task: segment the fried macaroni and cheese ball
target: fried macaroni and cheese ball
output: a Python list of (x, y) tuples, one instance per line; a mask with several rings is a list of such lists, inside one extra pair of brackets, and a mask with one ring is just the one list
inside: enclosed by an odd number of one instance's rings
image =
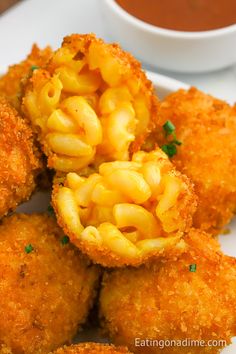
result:
[(78, 344), (61, 348), (50, 354), (132, 354), (124, 347), (115, 347), (112, 345), (101, 344), (91, 343), (85, 343), (81, 344)]
[(39, 153), (34, 144), (31, 128), (27, 124), (18, 114), (15, 109), (11, 107), (5, 99), (0, 97), (0, 167), (0, 217), (15, 209), (19, 203), (29, 199), (36, 186), (36, 178), (41, 169), (41, 162), (39, 158)]
[(154, 93), (152, 84), (146, 77), (139, 63), (129, 54), (125, 52), (116, 44), (106, 44), (92, 35), (72, 35), (65, 38), (61, 48), (55, 52), (45, 70), (35, 70), (27, 86), (23, 104), (23, 109), (25, 113), (31, 120), (37, 131), (45, 153), (48, 157), (48, 166), (59, 171), (68, 172), (78, 171), (92, 163), (98, 163), (102, 161), (121, 160), (128, 160), (130, 151), (136, 149), (141, 143), (154, 124), (158, 103)]
[(99, 172), (92, 174), (88, 177), (82, 177), (75, 173), (67, 173), (63, 185), (61, 180), (55, 183), (53, 194), (53, 205), (59, 223), (72, 242), (77, 246), (95, 262), (107, 267), (130, 265), (139, 265), (154, 256), (162, 255), (173, 248), (181, 249), (184, 245), (181, 239), (184, 231), (188, 230), (192, 222), (192, 215), (195, 211), (196, 201), (191, 184), (187, 178), (175, 170), (162, 150), (158, 149), (150, 153), (140, 151), (134, 154), (131, 161), (117, 161), (104, 163), (99, 166)]
[(5, 345), (1, 345), (0, 348), (0, 354), (13, 354), (11, 350), (7, 347)]
[(18, 64), (13, 65), (9, 67), (7, 73), (0, 77), (0, 95), (5, 96), (12, 105), (18, 110), (20, 110), (21, 103), (22, 89), (22, 84), (26, 78), (32, 74), (33, 70), (39, 67), (44, 66), (52, 55), (52, 51), (50, 47), (46, 47), (45, 49), (41, 50), (36, 46), (38, 45), (33, 45), (31, 52), (26, 59)]
[[(172, 160), (176, 167), (193, 181), (195, 185), (195, 190), (199, 200), (197, 211), (194, 217), (194, 226), (208, 231), (217, 235), (230, 220), (236, 211), (236, 107), (232, 108), (226, 103), (203, 93), (192, 87), (189, 91), (181, 90), (167, 97), (162, 103), (159, 110), (159, 124), (161, 125), (170, 120), (174, 125), (176, 129), (176, 135), (183, 145), (177, 147), (177, 153)], [(163, 134), (159, 134), (157, 141), (160, 145), (165, 144), (166, 140)]]
[[(105, 275), (100, 300), (100, 311), (106, 328), (115, 344), (126, 345), (135, 353), (152, 354), (197, 354), (218, 353), (220, 347), (230, 343), (231, 339), (236, 333), (236, 259), (224, 255), (220, 252), (218, 243), (211, 236), (193, 228), (185, 240), (188, 245), (186, 252), (174, 259), (155, 262), (149, 267), (143, 266), (137, 269), (131, 268), (116, 270)], [(186, 339), (204, 341), (202, 346), (193, 344), (186, 347)], [(175, 345), (170, 346), (170, 340), (176, 340)], [(180, 340), (185, 340), (185, 343), (181, 344)]]
[(91, 265), (87, 258), (82, 257), (76, 248), (69, 244), (62, 231), (57, 225), (55, 220), (46, 215), (40, 214), (27, 215), (21, 214), (17, 214), (4, 218), (0, 228), (0, 307), (1, 311), (0, 322), (0, 342), (4, 344), (11, 349), (13, 354), (45, 354), (70, 341), (86, 318), (93, 301), (99, 274), (97, 267)]

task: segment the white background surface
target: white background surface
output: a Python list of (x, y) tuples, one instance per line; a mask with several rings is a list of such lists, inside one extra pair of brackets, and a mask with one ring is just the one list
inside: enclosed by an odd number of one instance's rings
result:
[[(9, 64), (16, 63), (25, 57), (34, 42), (37, 42), (42, 47), (49, 44), (55, 48), (59, 46), (63, 36), (73, 33), (86, 33), (93, 32), (107, 40), (110, 40), (109, 34), (104, 30), (100, 9), (100, 5), (103, 0), (26, 0), (0, 17), (0, 72), (4, 72)], [(199, 75), (189, 75), (166, 73), (165, 74), (187, 83), (191, 85), (195, 85), (199, 88), (220, 98), (225, 99), (232, 103), (236, 100), (236, 66), (219, 72)], [(236, 249), (232, 245), (232, 234), (221, 238), (224, 251), (229, 254), (236, 256)], [(39, 195), (29, 203), (31, 204), (21, 206), (20, 211), (28, 211), (34, 204), (34, 211), (41, 211), (41, 204), (38, 201), (46, 198)], [(233, 345), (225, 349), (223, 353), (235, 354), (236, 350), (236, 340)], [(172, 86), (168, 79), (167, 82), (162, 81), (160, 85), (164, 84)], [(236, 222), (232, 226), (232, 230), (236, 230)], [(45, 209), (48, 205), (48, 198), (45, 201)], [(142, 45), (142, 43), (137, 43), (137, 45)], [(236, 48), (231, 49), (236, 51)], [(40, 205), (40, 210), (37, 210)]]

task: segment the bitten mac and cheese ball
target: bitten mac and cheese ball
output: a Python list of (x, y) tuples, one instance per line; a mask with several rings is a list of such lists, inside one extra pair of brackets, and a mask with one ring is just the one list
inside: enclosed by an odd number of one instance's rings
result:
[[(218, 242), (208, 235), (199, 230), (192, 229), (185, 239), (187, 250), (179, 257), (161, 262), (154, 262), (148, 267), (143, 265), (137, 269), (128, 268), (107, 273), (104, 278), (100, 301), (100, 310), (105, 327), (114, 343), (118, 345), (127, 345), (132, 352), (143, 354), (218, 354), (221, 347), (230, 344), (232, 337), (236, 335), (236, 259), (223, 255), (220, 250)], [(192, 344), (187, 345), (187, 340), (193, 340)], [(175, 345), (170, 344), (170, 340), (175, 340)]]
[(82, 344), (74, 345), (70, 346), (66, 346), (62, 348), (61, 348), (50, 354), (132, 354), (124, 347), (115, 347), (112, 345), (101, 344), (91, 343), (84, 343)]
[(31, 52), (26, 59), (19, 63), (9, 67), (7, 72), (2, 76), (0, 78), (0, 94), (6, 97), (9, 102), (18, 110), (20, 110), (21, 104), (21, 100), (23, 92), (23, 83), (32, 73), (36, 68), (43, 66), (47, 63), (52, 54), (52, 51), (50, 47), (46, 47), (45, 49), (40, 50), (36, 44), (32, 48)]
[(40, 155), (34, 143), (31, 129), (22, 117), (18, 115), (15, 109), (11, 107), (5, 99), (0, 97), (0, 171), (0, 218), (16, 208), (21, 203), (28, 200), (36, 187), (36, 179), (42, 167), (40, 160)]
[(196, 207), (196, 202), (191, 183), (187, 178), (175, 170), (164, 153), (159, 149), (149, 153), (141, 151), (134, 154), (131, 161), (117, 161), (104, 163), (99, 166), (99, 172), (92, 174), (88, 177), (82, 177), (75, 173), (68, 173), (63, 185), (56, 181), (54, 186), (53, 197), (53, 204), (59, 223), (71, 240), (77, 246), (94, 261), (108, 267), (130, 265), (139, 265), (153, 256), (162, 255), (170, 249), (181, 249), (185, 246), (181, 240), (182, 234), (191, 226), (192, 216)]
[(93, 266), (89, 260), (81, 255), (78, 250), (67, 241), (61, 229), (57, 226), (56, 221), (47, 215), (39, 214), (28, 215), (16, 214), (12, 216), (4, 218), (0, 228), (0, 307), (1, 311), (0, 322), (0, 343), (4, 343), (15, 354), (45, 354), (66, 343), (70, 342), (77, 332), (80, 325), (84, 323), (93, 302), (100, 272), (97, 266)]
[(58, 171), (69, 172), (78, 171), (93, 163), (98, 164), (103, 161), (122, 160), (128, 160), (131, 151), (135, 150), (143, 141), (148, 132), (152, 129), (155, 120), (158, 102), (154, 94), (151, 82), (147, 79), (138, 62), (129, 54), (122, 51), (118, 45), (105, 43), (93, 35), (72, 35), (65, 38), (61, 48), (55, 52), (45, 70), (35, 70), (27, 86), (23, 103), (23, 110), (30, 119), (38, 133), (40, 141), (48, 158), (48, 166)]
[[(195, 190), (198, 197), (198, 207), (193, 219), (193, 225), (214, 234), (218, 234), (223, 228), (232, 218), (236, 211), (236, 107), (230, 107), (227, 103), (206, 94), (192, 87), (189, 91), (181, 90), (170, 95), (160, 105), (158, 121), (161, 126), (169, 120), (173, 123), (176, 129), (176, 135), (182, 144), (176, 149), (178, 150), (172, 160), (177, 169), (188, 176), (193, 182), (195, 186)], [(158, 134), (157, 142), (161, 145), (166, 144), (166, 140), (163, 134)]]

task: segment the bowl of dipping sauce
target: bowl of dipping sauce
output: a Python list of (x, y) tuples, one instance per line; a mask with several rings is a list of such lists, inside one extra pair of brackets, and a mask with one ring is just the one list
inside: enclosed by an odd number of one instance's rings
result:
[(236, 61), (236, 0), (102, 0), (101, 3), (104, 16), (104, 21), (111, 39), (117, 41), (126, 49), (146, 64), (154, 68), (160, 68), (172, 71), (181, 72), (206, 72), (221, 69), (233, 65)]

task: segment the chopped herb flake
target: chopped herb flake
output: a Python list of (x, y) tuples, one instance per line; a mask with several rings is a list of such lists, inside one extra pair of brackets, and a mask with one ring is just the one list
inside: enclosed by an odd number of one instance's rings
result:
[(176, 139), (174, 141), (173, 139), (173, 144), (178, 145), (178, 146), (182, 145), (182, 142)]
[(34, 249), (34, 247), (30, 244), (28, 244), (25, 248), (25, 252), (28, 254), (32, 252)]
[(171, 158), (172, 157), (177, 153), (177, 149), (175, 145), (171, 142), (171, 143), (163, 145), (162, 146), (161, 148), (168, 156), (169, 157)]
[(69, 243), (69, 241), (70, 241), (68, 236), (63, 236), (65, 237), (62, 237), (61, 241), (62, 245), (65, 245)]
[(174, 156), (177, 152), (177, 146), (178, 146), (182, 144), (181, 141), (178, 140), (176, 136), (175, 128), (174, 124), (170, 121), (169, 120), (163, 125), (163, 129), (165, 133), (166, 138), (171, 135), (172, 135), (172, 140), (170, 141), (166, 144), (161, 147), (162, 149), (170, 158)]
[(173, 123), (172, 122), (168, 120), (163, 126), (164, 131), (166, 132), (166, 136), (170, 135), (175, 131), (175, 127)]
[(189, 267), (189, 271), (192, 272), (196, 272), (197, 266), (196, 264), (191, 264)]
[(39, 69), (40, 67), (36, 65), (32, 65), (31, 67), (31, 71), (33, 71)]

